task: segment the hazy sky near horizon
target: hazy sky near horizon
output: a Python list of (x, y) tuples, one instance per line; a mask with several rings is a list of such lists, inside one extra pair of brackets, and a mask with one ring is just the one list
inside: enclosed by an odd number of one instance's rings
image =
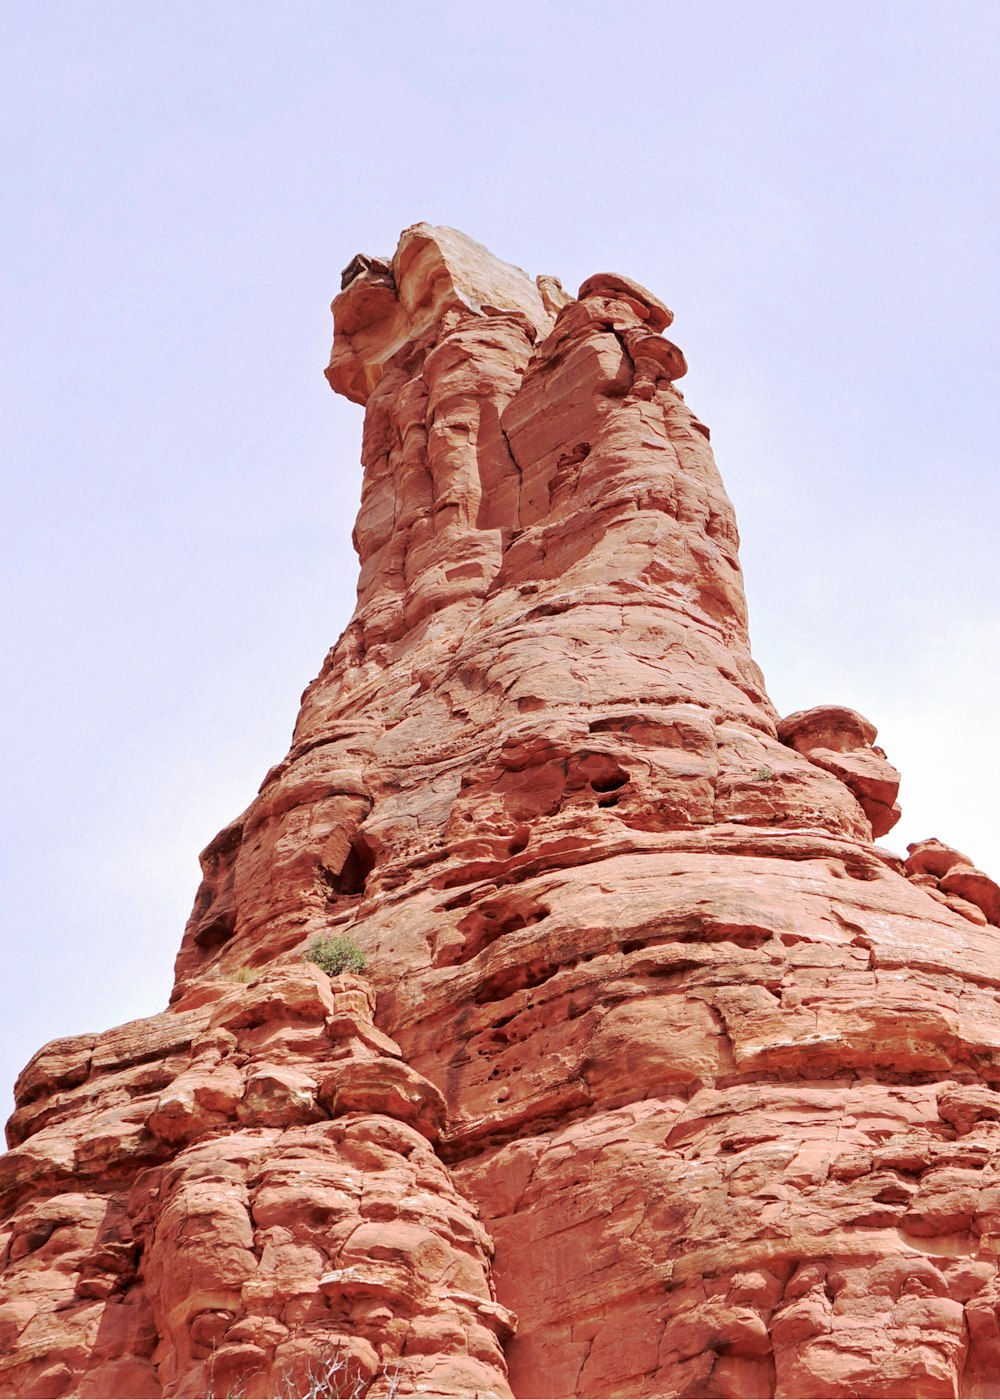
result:
[(322, 376), (340, 270), (356, 251), (390, 254), (400, 229), (420, 219), (455, 225), (530, 272), (558, 274), (571, 291), (594, 270), (626, 271), (667, 300), (691, 368), (683, 391), (706, 423), (740, 521), (754, 650), (780, 712), (838, 701), (868, 714), (902, 776), (903, 821), (882, 843), (894, 849), (936, 833), (1000, 878), (1000, 604), (997, 586), (999, 7), (991, 0), (842, 0), (837, 6), (762, 0), (381, 4), (202, 0), (143, 6), (121, 0), (6, 0), (0, 20), (0, 240), (3, 325), (0, 377), (4, 782), (1, 890), (4, 1011), (0, 1033), (0, 1113), (17, 1070), (43, 1042), (161, 1010), (198, 878), (197, 851), (253, 798), (264, 772), (286, 752), (300, 694), (351, 614), (356, 568), (349, 535), (359, 496), (360, 409), (332, 396)]

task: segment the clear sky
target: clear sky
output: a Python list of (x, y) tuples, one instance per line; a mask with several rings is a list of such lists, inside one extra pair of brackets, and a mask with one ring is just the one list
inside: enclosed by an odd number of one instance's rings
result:
[(999, 7), (994, 0), (841, 0), (835, 5), (776, 0), (422, 1), (363, 6), (338, 0), (5, 1), (0, 18), (0, 251), (3, 331), (0, 364), (3, 769), (1, 1111), (16, 1072), (41, 1042), (163, 1009), (174, 956), (198, 881), (196, 852), (251, 800), (266, 769), (285, 753), (300, 694), (350, 615), (356, 576), (349, 535), (359, 493), (360, 409), (334, 398), (322, 379), (340, 270), (355, 252), (391, 253), (400, 228), (421, 219), (457, 226), (532, 273), (558, 274), (571, 290), (597, 269), (630, 273), (675, 307), (673, 335), (688, 355), (687, 399), (707, 423), (740, 520), (755, 653), (781, 712), (826, 702), (850, 703), (872, 719), (903, 778), (904, 817), (886, 846), (938, 834), (1000, 877), (1000, 602), (997, 587)]

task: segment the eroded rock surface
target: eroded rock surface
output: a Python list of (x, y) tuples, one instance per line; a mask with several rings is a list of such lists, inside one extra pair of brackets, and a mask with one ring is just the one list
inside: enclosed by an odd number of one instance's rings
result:
[[(1000, 1035), (999, 888), (942, 842), (919, 843), (904, 861), (872, 843), (895, 821), (898, 778), (861, 715), (829, 704), (779, 721), (750, 654), (735, 521), (701, 425), (676, 389), (685, 359), (663, 335), (672, 313), (637, 282), (602, 272), (569, 297), (554, 277), (530, 278), (455, 232), (416, 225), (391, 259), (355, 258), (336, 302), (331, 384), (365, 406), (358, 610), (304, 697), (289, 755), (268, 774), (252, 806), (209, 845), (167, 1013), (44, 1048), (23, 1073), (0, 1174), (0, 1393), (39, 1396), (305, 1393), (318, 1357), (342, 1357), (372, 1393), (552, 1396), (991, 1396), (1000, 1388)], [(301, 959), (311, 938), (347, 935), (368, 955), (367, 977), (329, 979)]]
[(442, 1093), (401, 1060), (399, 1047), (373, 1025), (374, 996), (367, 981), (329, 977), (310, 964), (294, 963), (265, 970), (253, 983), (216, 978), (200, 987), (197, 1008), (135, 1023), (103, 1036), (46, 1047), (17, 1083), (20, 1106), (9, 1127), (13, 1149), (0, 1162), (0, 1190), (7, 1216), (0, 1330), (8, 1345), (0, 1369), (7, 1395), (305, 1395), (331, 1364), (348, 1395), (359, 1381), (370, 1394), (419, 1390), (461, 1395), (508, 1394), (501, 1342), (517, 1323), (491, 1288), (491, 1240), (434, 1149), (446, 1111)]

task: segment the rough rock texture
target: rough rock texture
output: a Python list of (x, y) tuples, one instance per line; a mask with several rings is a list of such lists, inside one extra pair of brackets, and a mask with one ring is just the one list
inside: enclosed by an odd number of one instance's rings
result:
[[(391, 261), (357, 257), (334, 304), (333, 387), (365, 405), (358, 611), (304, 697), (292, 747), (246, 812), (204, 851), (204, 880), (180, 950), (171, 1008), (159, 1017), (45, 1047), (22, 1074), (0, 1175), (0, 1393), (45, 1397), (304, 1393), (319, 1356), (346, 1360), (371, 1392), (544, 1396), (992, 1396), (1000, 1391), (1000, 888), (940, 841), (919, 843), (905, 862), (871, 843), (895, 821), (898, 778), (857, 713), (828, 705), (778, 721), (749, 650), (735, 523), (702, 426), (674, 386), (685, 369), (665, 305), (627, 277), (598, 273), (571, 299), (554, 278), (531, 279), (452, 230), (410, 228)], [(367, 979), (327, 977), (300, 959), (312, 937), (348, 935), (369, 955)]]
[(341, 1361), (347, 1386), (372, 1379), (372, 1395), (421, 1387), (450, 1394), (507, 1393), (501, 1344), (516, 1322), (490, 1291), (490, 1238), (434, 1150), (447, 1108), (441, 1092), (401, 1061), (399, 1047), (372, 1024), (374, 997), (366, 981), (328, 976), (302, 962), (273, 968), (253, 983), (215, 981), (200, 1006), (128, 1025), (102, 1036), (57, 1042), (36, 1055), (18, 1082), (19, 1107), (8, 1129), (14, 1148), (0, 1163), (4, 1210), (9, 1213), (1, 1327), (3, 1393), (23, 1395), (270, 1395), (307, 1393), (327, 1361)]

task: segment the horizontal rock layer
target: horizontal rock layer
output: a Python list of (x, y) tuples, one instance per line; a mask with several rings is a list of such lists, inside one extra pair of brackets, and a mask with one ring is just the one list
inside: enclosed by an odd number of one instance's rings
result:
[[(358, 610), (304, 697), (289, 755), (268, 774), (254, 803), (203, 852), (204, 879), (181, 947), (170, 1010), (144, 1022), (46, 1047), (22, 1075), (0, 1175), (0, 1388), (32, 1395), (306, 1394), (320, 1372), (343, 1393), (562, 1396), (989, 1396), (1000, 1378), (1000, 1042), (997, 885), (940, 842), (920, 843), (904, 861), (872, 843), (896, 821), (898, 779), (864, 717), (830, 704), (779, 721), (750, 652), (735, 522), (707, 438), (675, 385), (685, 369), (664, 304), (628, 277), (597, 273), (571, 299), (551, 276), (533, 280), (453, 231), (416, 225), (391, 259), (355, 258), (336, 303), (330, 383), (365, 406)], [(347, 937), (368, 957), (366, 976), (333, 979), (301, 961), (314, 938)]]

